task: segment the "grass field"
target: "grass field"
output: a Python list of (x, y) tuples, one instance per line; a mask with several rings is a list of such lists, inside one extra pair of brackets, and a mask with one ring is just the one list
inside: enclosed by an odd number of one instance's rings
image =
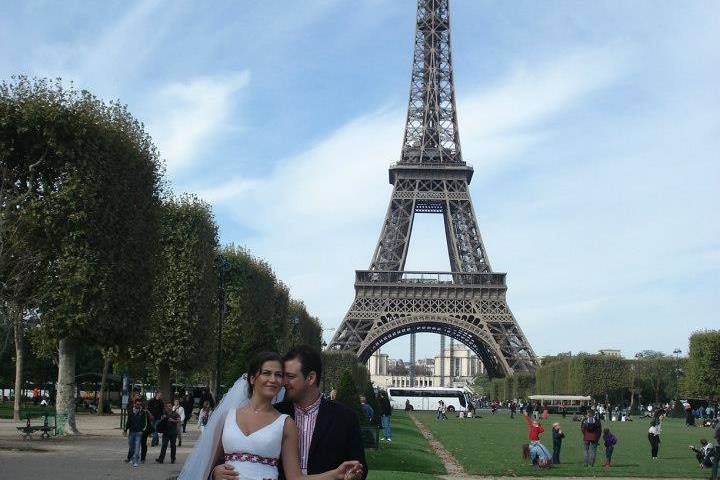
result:
[(413, 422), (404, 412), (395, 410), (392, 416), (392, 426), (393, 436), (392, 443), (382, 442), (379, 450), (368, 449), (365, 451), (370, 473), (367, 480), (409, 480), (413, 479), (426, 480), (434, 479), (436, 474), (445, 474), (444, 467), (427, 442), (417, 429)]
[(463, 466), (468, 474), (515, 476), (583, 476), (703, 478), (709, 476), (709, 472), (700, 469), (694, 456), (688, 448), (689, 444), (699, 444), (699, 438), (712, 439), (712, 430), (699, 427), (688, 430), (681, 419), (667, 419), (663, 426), (659, 458), (654, 461), (650, 458), (650, 449), (647, 437), (648, 421), (643, 419), (632, 422), (614, 422), (608, 425), (604, 422), (603, 427), (608, 426), (618, 439), (613, 458), (614, 467), (607, 469), (602, 467), (604, 460), (604, 446), (599, 446), (595, 467), (585, 468), (582, 463), (583, 453), (579, 423), (555, 415), (542, 422), (547, 431), (541, 436), (542, 443), (552, 452), (551, 424), (558, 420), (566, 435), (561, 452), (561, 464), (554, 468), (546, 470), (537, 470), (521, 457), (521, 446), (528, 440), (526, 423), (521, 415), (512, 420), (506, 412), (492, 416), (483, 412), (483, 419), (451, 419), (439, 423), (432, 412), (421, 412), (416, 415)]

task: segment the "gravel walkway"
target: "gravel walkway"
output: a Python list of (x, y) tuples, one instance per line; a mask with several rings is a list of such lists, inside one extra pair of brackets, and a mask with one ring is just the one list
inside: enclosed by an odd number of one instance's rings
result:
[(438, 457), (441, 459), (448, 474), (447, 478), (468, 478), (463, 468), (451, 453), (437, 440), (433, 436), (427, 428), (412, 414), (409, 415), (421, 433), (426, 439)]

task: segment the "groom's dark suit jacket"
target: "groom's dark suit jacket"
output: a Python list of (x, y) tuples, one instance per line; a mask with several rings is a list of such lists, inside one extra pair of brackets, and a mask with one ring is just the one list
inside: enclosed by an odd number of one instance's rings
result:
[[(323, 398), (321, 401), (309, 451), (307, 474), (320, 474), (338, 467), (343, 461), (356, 460), (361, 462), (364, 468), (363, 480), (367, 475), (367, 466), (360, 432), (359, 419), (354, 411), (342, 404)], [(294, 419), (295, 411), (293, 402), (285, 401), (274, 405), (279, 412), (290, 415)]]

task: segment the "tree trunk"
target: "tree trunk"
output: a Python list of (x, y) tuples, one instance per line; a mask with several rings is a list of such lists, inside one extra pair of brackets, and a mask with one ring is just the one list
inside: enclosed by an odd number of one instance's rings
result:
[(58, 378), (56, 406), (58, 429), (66, 435), (74, 435), (79, 433), (76, 427), (75, 416), (75, 400), (76, 390), (75, 386), (76, 362), (76, 346), (70, 339), (64, 338), (60, 340), (58, 350)]
[(102, 349), (102, 355), (104, 360), (101, 381), (98, 405), (97, 415), (104, 415), (105, 407), (105, 402), (108, 401), (107, 388), (107, 378), (109, 369), (111, 354), (112, 351), (109, 349)]
[(170, 380), (170, 368), (168, 364), (164, 363), (159, 365), (158, 372), (158, 386), (159, 390), (162, 394), (165, 402), (172, 401), (172, 388)]
[(24, 353), (23, 349), (24, 343), (24, 332), (22, 322), (22, 310), (13, 308), (11, 312), (13, 320), (16, 369), (15, 370), (15, 389), (13, 413), (13, 420), (20, 421), (20, 411), (23, 394), (23, 373)]

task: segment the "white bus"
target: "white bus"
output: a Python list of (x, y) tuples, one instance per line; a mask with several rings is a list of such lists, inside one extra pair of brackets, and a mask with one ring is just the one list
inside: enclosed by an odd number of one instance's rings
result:
[(461, 411), (466, 411), (469, 404), (468, 394), (469, 390), (465, 388), (423, 387), (389, 387), (387, 390), (389, 400), (393, 408), (398, 409), (405, 409), (406, 401), (409, 401), (414, 410), (435, 411), (438, 407), (438, 403), (441, 399), (444, 402), (448, 412)]

